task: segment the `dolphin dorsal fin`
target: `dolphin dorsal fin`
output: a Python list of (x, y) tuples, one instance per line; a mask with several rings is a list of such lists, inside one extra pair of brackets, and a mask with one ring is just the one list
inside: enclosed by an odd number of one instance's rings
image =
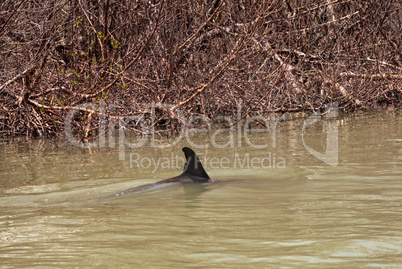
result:
[(182, 150), (183, 151), (185, 155), (186, 161), (182, 175), (186, 175), (193, 179), (193, 180), (197, 182), (202, 181), (206, 181), (204, 182), (210, 181), (210, 178), (204, 169), (196, 153), (191, 149), (187, 147), (183, 147)]

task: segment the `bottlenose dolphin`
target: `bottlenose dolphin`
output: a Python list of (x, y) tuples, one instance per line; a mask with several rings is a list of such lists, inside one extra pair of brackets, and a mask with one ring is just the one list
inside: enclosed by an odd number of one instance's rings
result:
[(185, 155), (186, 161), (183, 172), (179, 175), (175, 177), (170, 178), (153, 183), (148, 184), (135, 187), (113, 194), (112, 196), (116, 196), (123, 195), (128, 193), (135, 192), (150, 188), (155, 187), (159, 185), (171, 183), (202, 183), (213, 182), (208, 175), (204, 169), (196, 153), (191, 149), (187, 147), (183, 147), (182, 150)]

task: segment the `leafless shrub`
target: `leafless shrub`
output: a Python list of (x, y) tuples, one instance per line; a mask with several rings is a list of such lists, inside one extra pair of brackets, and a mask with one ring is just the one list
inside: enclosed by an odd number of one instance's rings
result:
[(298, 111), (315, 111), (332, 102), (338, 102), (340, 107), (346, 111), (383, 106), (399, 108), (401, 101), (401, 67), (402, 3), (396, 0), (378, 1), (316, 1), (275, 0), (269, 1), (187, 1), (71, 0), (21, 1), (5, 0), (0, 5), (0, 129), (2, 135), (52, 136), (63, 133), (64, 124), (70, 110), (83, 103), (103, 104), (97, 107), (81, 107), (72, 119), (74, 132), (80, 140), (90, 140), (98, 136), (99, 115), (116, 123), (132, 115), (138, 115), (149, 121), (150, 107), (144, 104), (156, 104), (156, 125), (165, 125), (171, 131), (181, 122), (176, 112), (179, 108), (186, 116), (199, 115), (211, 120), (216, 115), (236, 116), (238, 104), (243, 104), (242, 117)]

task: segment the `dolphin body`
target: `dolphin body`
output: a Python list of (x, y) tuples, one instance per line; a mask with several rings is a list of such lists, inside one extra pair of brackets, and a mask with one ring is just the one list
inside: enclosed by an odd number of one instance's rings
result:
[(208, 175), (204, 169), (196, 153), (191, 149), (187, 147), (183, 147), (182, 150), (185, 155), (186, 161), (183, 172), (179, 175), (175, 177), (170, 178), (153, 183), (148, 184), (135, 187), (116, 193), (110, 196), (117, 196), (139, 191), (155, 187), (160, 185), (172, 183), (204, 183), (213, 182)]

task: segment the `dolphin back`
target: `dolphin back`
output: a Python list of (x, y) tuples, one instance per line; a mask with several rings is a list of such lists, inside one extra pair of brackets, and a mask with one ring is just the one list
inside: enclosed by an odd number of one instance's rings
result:
[(185, 183), (200, 183), (213, 182), (208, 175), (204, 169), (198, 157), (194, 151), (187, 147), (181, 148), (185, 154), (186, 162), (184, 167), (184, 171), (180, 175), (153, 183), (143, 185), (135, 187), (107, 196), (108, 197), (114, 197), (126, 194), (128, 193), (137, 192), (153, 188), (164, 184)]

